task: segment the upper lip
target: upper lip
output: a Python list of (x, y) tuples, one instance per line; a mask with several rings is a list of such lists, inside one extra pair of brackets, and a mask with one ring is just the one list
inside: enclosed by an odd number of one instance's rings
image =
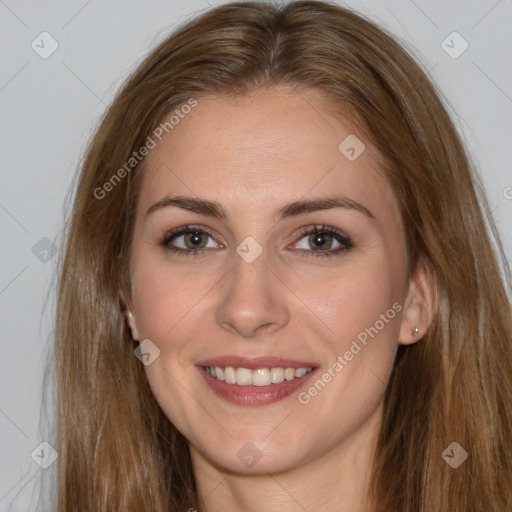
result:
[(204, 360), (197, 363), (197, 366), (214, 367), (232, 367), (252, 369), (265, 368), (277, 368), (281, 367), (286, 368), (302, 368), (315, 367), (318, 365), (310, 361), (301, 361), (276, 357), (263, 356), (259, 357), (253, 357), (221, 356)]

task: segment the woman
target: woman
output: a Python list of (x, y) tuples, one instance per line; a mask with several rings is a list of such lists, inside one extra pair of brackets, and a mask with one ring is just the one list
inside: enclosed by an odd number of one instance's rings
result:
[(214, 8), (180, 28), (147, 57), (119, 92), (91, 142), (80, 175), (61, 271), (57, 323), (59, 511), (100, 511), (268, 510), (465, 512), (475, 510), (502, 512), (512, 506), (512, 389), (511, 308), (498, 263), (501, 257), (508, 284), (511, 278), (487, 205), (452, 123), (430, 81), (403, 49), (379, 28), (347, 9), (321, 2), (298, 2), (279, 7), (264, 3), (233, 3)]

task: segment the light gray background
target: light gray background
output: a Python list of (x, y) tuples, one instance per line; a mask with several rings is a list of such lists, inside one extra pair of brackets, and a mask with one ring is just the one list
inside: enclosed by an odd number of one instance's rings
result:
[[(40, 476), (54, 477), (55, 464), (43, 471), (30, 455), (42, 441), (52, 441), (52, 397), (47, 399), (48, 419), (44, 415), (42, 391), (45, 364), (51, 353), (56, 255), (51, 258), (50, 241), (60, 248), (63, 225), (64, 201), (86, 143), (100, 117), (130, 69), (174, 27), (196, 13), (219, 3), (212, 0), (122, 1), (30, 1), (0, 0), (0, 26), (2, 57), (0, 65), (1, 159), (0, 219), (3, 246), (0, 276), (0, 303), (2, 319), (2, 356), (0, 360), (0, 511), (35, 511), (35, 501), (30, 502), (31, 494), (37, 495)], [(448, 101), (452, 114), (481, 173), (510, 261), (512, 254), (512, 174), (510, 170), (512, 107), (511, 67), (512, 57), (512, 0), (449, 1), (401, 0), (393, 2), (366, 0), (344, 2), (389, 29), (406, 43), (440, 87)], [(469, 43), (468, 49), (455, 60), (444, 51), (440, 43), (455, 30)], [(39, 36), (45, 30), (58, 42), (58, 49), (45, 60), (30, 47), (33, 40), (42, 47)], [(456, 50), (461, 48), (459, 40), (447, 43)]]

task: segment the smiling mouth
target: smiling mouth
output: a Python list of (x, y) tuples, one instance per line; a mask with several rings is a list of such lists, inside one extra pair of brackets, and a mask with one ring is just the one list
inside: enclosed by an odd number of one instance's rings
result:
[(313, 370), (313, 367), (293, 368), (289, 367), (258, 368), (253, 370), (248, 368), (227, 366), (223, 367), (219, 366), (202, 366), (203, 370), (209, 375), (217, 380), (228, 384), (242, 386), (257, 386), (255, 387), (269, 386), (273, 384), (279, 384), (285, 381), (290, 381), (302, 378)]

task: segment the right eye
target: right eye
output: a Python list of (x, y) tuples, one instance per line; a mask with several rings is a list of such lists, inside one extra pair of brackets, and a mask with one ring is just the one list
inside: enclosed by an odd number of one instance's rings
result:
[[(164, 249), (176, 254), (191, 256), (197, 255), (205, 249), (218, 248), (222, 248), (223, 246), (214, 242), (211, 234), (203, 228), (192, 226), (183, 226), (167, 233), (163, 236), (159, 243)], [(208, 246), (208, 238), (211, 238), (213, 245)], [(180, 242), (175, 242), (180, 239)]]

